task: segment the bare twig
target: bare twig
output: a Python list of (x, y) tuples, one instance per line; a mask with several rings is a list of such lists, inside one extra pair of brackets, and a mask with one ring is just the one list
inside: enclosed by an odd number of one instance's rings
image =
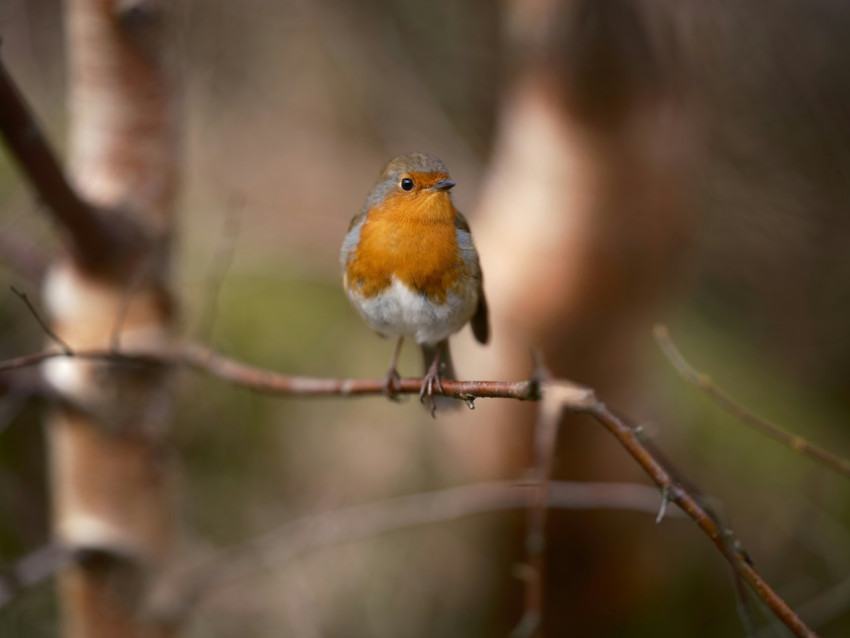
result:
[[(704, 493), (678, 468), (666, 456), (651, 439), (645, 437), (641, 425), (633, 427), (635, 434), (656, 462), (666, 470), (674, 484), (681, 486), (699, 503), (722, 531), (723, 549), (721, 550), (727, 560), (733, 582), (733, 589), (736, 599), (736, 608), (747, 636), (752, 637), (756, 632), (747, 586), (741, 575), (734, 567), (735, 556), (740, 548), (728, 522), (728, 518), (722, 504)], [(666, 487), (662, 487), (663, 504), (656, 519), (656, 523), (660, 523), (667, 514), (666, 504), (670, 502), (670, 493)]]
[(74, 352), (70, 353), (64, 352), (49, 351), (47, 352), (40, 352), (13, 358), (0, 362), (0, 372), (27, 368), (40, 364), (45, 361), (59, 357), (73, 357), (81, 359), (99, 359), (108, 360), (115, 355), (108, 351), (81, 353)]
[[(733, 582), (733, 592), (736, 598), (736, 610), (747, 635), (751, 638), (757, 635), (757, 628), (749, 595), (749, 591), (741, 573), (735, 568), (735, 557), (740, 554), (748, 563), (753, 564), (749, 557), (744, 551), (732, 531), (728, 516), (723, 504), (710, 497), (705, 495), (695, 486), (691, 484), (686, 484), (687, 490), (701, 505), (722, 531), (723, 547), (722, 551), (728, 565)], [(675, 472), (671, 472), (669, 464), (661, 458), (659, 452), (651, 447), (647, 446), (653, 456), (662, 463), (673, 476), (674, 483), (684, 484), (683, 477)]]
[[(204, 346), (191, 342), (157, 350), (129, 351), (96, 350), (65, 352), (43, 352), (30, 354), (0, 362), (0, 372), (33, 366), (57, 357), (66, 357), (125, 365), (173, 365), (191, 368), (253, 391), (284, 395), (311, 396), (358, 396), (383, 394), (383, 379), (334, 379), (291, 376), (252, 366), (223, 356)], [(469, 398), (511, 398), (523, 400), (534, 400), (538, 398), (536, 382), (457, 381), (443, 380), (442, 394), (465, 400)], [(407, 378), (396, 382), (394, 389), (398, 394), (418, 394), (421, 388), (422, 379)]]
[(817, 636), (773, 589), (768, 585), (750, 562), (746, 553), (739, 548), (733, 553), (728, 551), (727, 536), (714, 519), (681, 484), (677, 483), (668, 472), (642, 443), (634, 430), (598, 400), (594, 399), (585, 407), (566, 405), (567, 409), (589, 414), (609, 430), (659, 487), (667, 490), (670, 500), (675, 503), (691, 517), (733, 566), (756, 594), (797, 637), (812, 637)]
[(14, 286), (10, 286), (11, 291), (24, 303), (29, 311), (36, 320), (43, 331), (49, 338), (60, 346), (66, 355), (73, 354), (73, 351), (68, 344), (52, 331), (45, 322), (29, 299), (27, 294), (19, 290)]
[(656, 524), (660, 524), (664, 518), (666, 514), (667, 508), (669, 501), (669, 496), (665, 487), (662, 491), (662, 502), (659, 510), (655, 520)]
[(801, 437), (787, 432), (778, 426), (757, 415), (732, 398), (715, 384), (711, 377), (695, 369), (683, 356), (670, 337), (668, 329), (663, 324), (655, 327), (655, 337), (662, 351), (679, 374), (690, 383), (700, 388), (719, 405), (736, 418), (770, 437), (783, 443), (795, 451), (811, 458), (832, 470), (850, 478), (850, 461), (842, 458), (810, 443)]
[[(376, 503), (345, 508), (297, 519), (268, 534), (250, 540), (223, 551), (181, 574), (165, 575), (155, 596), (154, 612), (158, 617), (179, 618), (196, 602), (216, 590), (238, 582), (254, 573), (256, 564), (283, 566), (306, 553), (402, 529), (448, 521), (482, 513), (517, 509), (528, 506), (536, 497), (537, 485), (511, 482), (490, 482), (395, 498)], [(648, 486), (630, 483), (595, 483), (550, 481), (546, 504), (554, 508), (583, 510), (596, 509), (630, 510), (653, 515), (659, 505), (658, 491)], [(683, 516), (681, 511), (675, 509), (675, 516)]]
[[(538, 422), (535, 432), (535, 442), (534, 491), (529, 504), (525, 545), (528, 558), (528, 564), (522, 574), (525, 585), (524, 613), (519, 623), (512, 633), (515, 638), (530, 638), (539, 634), (543, 613), (545, 585), (545, 566), (546, 526), (550, 489), (550, 481), (556, 448), (558, 431), (564, 409), (563, 394), (584, 390), (573, 385), (548, 383), (540, 406)], [(535, 375), (538, 379), (544, 373), (538, 361)]]

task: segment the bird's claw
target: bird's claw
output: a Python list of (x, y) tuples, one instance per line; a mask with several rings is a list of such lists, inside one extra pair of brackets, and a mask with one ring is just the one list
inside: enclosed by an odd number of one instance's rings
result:
[(427, 396), (429, 403), (429, 407), (432, 418), (435, 418), (436, 404), (433, 394), (434, 386), (438, 389), (440, 394), (444, 394), (439, 374), (435, 366), (431, 366), (423, 381), (419, 394), (420, 402), (425, 403), (425, 397)]
[(389, 400), (399, 402), (400, 400), (396, 392), (396, 388), (400, 386), (401, 378), (394, 366), (388, 370), (387, 375), (382, 385), (382, 392)]

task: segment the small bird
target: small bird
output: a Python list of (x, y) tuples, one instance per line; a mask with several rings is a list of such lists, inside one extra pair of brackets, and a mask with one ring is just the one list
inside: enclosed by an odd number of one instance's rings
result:
[[(489, 338), (488, 312), (479, 260), (466, 219), (454, 207), (448, 191), (455, 185), (442, 161), (432, 154), (410, 153), (393, 158), (383, 167), (360, 213), (353, 218), (341, 249), (344, 287), (351, 302), (370, 327), (384, 337), (399, 336), (384, 385), (384, 393), (394, 399), (394, 385), (400, 378), (396, 368), (404, 337), (413, 338), (422, 348), (425, 372), (419, 398), (423, 403), (428, 396), (432, 417), (436, 408), (433, 390), (435, 386), (442, 393), (441, 378), (456, 379), (447, 339), (470, 321), (474, 337), (483, 345)], [(461, 405), (447, 399), (441, 405)]]

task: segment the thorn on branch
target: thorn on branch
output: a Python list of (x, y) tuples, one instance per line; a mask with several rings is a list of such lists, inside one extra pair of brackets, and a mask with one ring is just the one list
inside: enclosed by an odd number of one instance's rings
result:
[(739, 540), (736, 537), (733, 542), (733, 546), (736, 553), (750, 566), (754, 566), (755, 564), (752, 558), (749, 554), (744, 548)]
[(661, 491), (662, 499), (661, 505), (657, 516), (655, 520), (655, 524), (660, 524), (665, 516), (670, 498), (669, 488), (666, 486), (664, 486)]
[(541, 386), (552, 378), (550, 370), (546, 366), (542, 353), (537, 347), (531, 350), (532, 366), (532, 372), (528, 381), (528, 394), (530, 399), (539, 399), (541, 395)]
[(27, 294), (19, 290), (14, 286), (10, 286), (11, 291), (22, 300), (31, 314), (36, 320), (44, 333), (53, 341), (61, 347), (65, 355), (72, 356), (74, 352), (69, 345), (51, 330), (30, 301)]

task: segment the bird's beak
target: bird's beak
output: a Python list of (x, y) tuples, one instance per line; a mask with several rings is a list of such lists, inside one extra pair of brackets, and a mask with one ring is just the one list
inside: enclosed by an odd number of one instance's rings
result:
[(436, 191), (447, 191), (455, 186), (455, 182), (450, 179), (438, 179), (435, 183), (431, 188)]

